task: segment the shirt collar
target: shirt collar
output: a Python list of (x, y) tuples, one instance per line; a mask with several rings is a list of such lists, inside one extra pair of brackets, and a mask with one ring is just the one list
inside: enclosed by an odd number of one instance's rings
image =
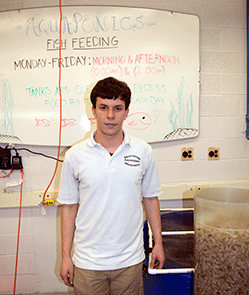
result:
[(91, 147), (97, 146), (99, 144), (97, 143), (96, 142), (94, 138), (96, 133), (96, 130), (92, 132), (90, 136), (90, 138), (88, 138), (88, 145)]
[[(94, 138), (96, 133), (96, 129), (95, 131), (93, 131), (90, 137), (88, 142), (89, 146), (93, 147), (99, 145), (101, 145), (97, 143)], [(131, 145), (131, 138), (123, 129), (124, 139), (121, 145)]]
[(131, 138), (123, 129), (124, 139), (123, 141), (124, 145), (129, 145), (130, 147), (131, 143)]

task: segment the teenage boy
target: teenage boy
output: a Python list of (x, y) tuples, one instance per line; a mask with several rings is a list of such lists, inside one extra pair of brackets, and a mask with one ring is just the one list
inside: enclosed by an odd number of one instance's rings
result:
[[(156, 260), (160, 263), (158, 268), (162, 268), (164, 261), (164, 253), (162, 244), (161, 225), (158, 196), (161, 192), (151, 147), (142, 140), (129, 136), (122, 129), (123, 123), (128, 115), (131, 95), (131, 91), (127, 84), (114, 78), (110, 77), (97, 82), (91, 93), (92, 111), (97, 123), (97, 128), (90, 138), (77, 144), (67, 151), (64, 162), (58, 200), (62, 205), (62, 261), (60, 274), (65, 284), (69, 286), (74, 286), (75, 294), (80, 295), (130, 294), (134, 295), (141, 294), (142, 287), (142, 267), (144, 258), (143, 235), (143, 212), (141, 199), (142, 195), (146, 215), (151, 227), (155, 243), (152, 252), (151, 268), (155, 266)], [(71, 250), (74, 243), (73, 260), (71, 256)]]

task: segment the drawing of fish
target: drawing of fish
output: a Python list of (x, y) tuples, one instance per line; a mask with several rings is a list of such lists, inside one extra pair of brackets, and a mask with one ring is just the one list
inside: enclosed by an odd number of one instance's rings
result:
[(148, 128), (152, 123), (152, 119), (147, 113), (141, 112), (137, 112), (128, 116), (124, 123), (124, 125), (125, 127), (137, 130), (143, 130)]
[(50, 126), (50, 121), (47, 119), (35, 119), (36, 121), (36, 126), (41, 126), (46, 127)]
[(71, 126), (75, 126), (77, 124), (77, 120), (75, 118), (72, 118), (68, 119), (62, 119), (62, 127)]

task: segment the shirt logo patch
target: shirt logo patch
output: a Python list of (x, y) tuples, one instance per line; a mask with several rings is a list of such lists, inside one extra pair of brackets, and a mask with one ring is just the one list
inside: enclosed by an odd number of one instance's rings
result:
[(140, 162), (141, 158), (135, 155), (127, 155), (129, 156), (124, 156), (124, 164), (128, 166), (135, 167), (140, 166)]

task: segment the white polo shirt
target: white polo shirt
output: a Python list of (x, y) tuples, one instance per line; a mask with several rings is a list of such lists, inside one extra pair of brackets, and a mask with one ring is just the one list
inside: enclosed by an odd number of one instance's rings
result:
[(70, 204), (79, 203), (79, 208), (76, 220), (76, 228), (74, 240), (73, 263), (80, 268), (98, 270), (109, 270), (122, 268), (138, 264), (144, 260), (143, 237), (143, 213), (141, 201), (141, 194), (144, 198), (155, 197), (161, 194), (161, 190), (158, 179), (156, 167), (151, 147), (144, 141), (131, 137), (125, 133), (124, 141), (111, 157), (108, 151), (94, 140), (94, 134), (88, 139), (72, 147), (66, 154), (64, 161), (58, 201), (63, 204)]

